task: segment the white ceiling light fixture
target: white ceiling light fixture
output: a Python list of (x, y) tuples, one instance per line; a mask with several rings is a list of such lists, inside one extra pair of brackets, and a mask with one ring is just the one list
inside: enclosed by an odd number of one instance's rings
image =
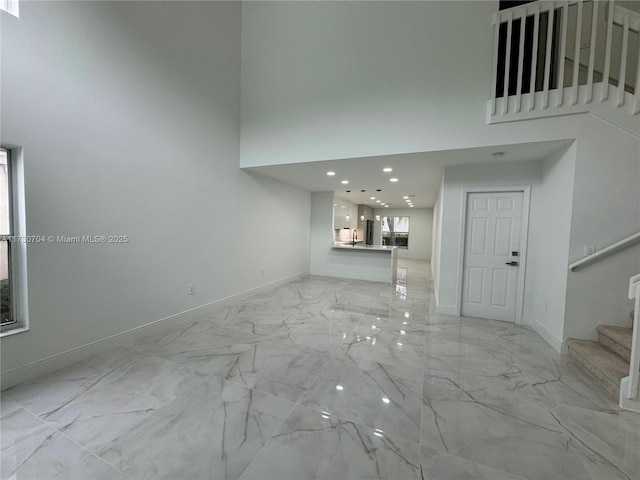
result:
[(349, 180), (345, 180), (347, 179), (341, 181), (341, 183), (345, 185), (349, 184)]
[(325, 174), (328, 176), (334, 176), (337, 174), (333, 171), (329, 171)]
[(394, 170), (390, 167), (385, 167), (384, 169), (383, 167), (383, 172), (388, 173), (392, 172)]
[(398, 178), (394, 178), (396, 177), (392, 178), (391, 177), (390, 181), (396, 183), (394, 182), (398, 182)]

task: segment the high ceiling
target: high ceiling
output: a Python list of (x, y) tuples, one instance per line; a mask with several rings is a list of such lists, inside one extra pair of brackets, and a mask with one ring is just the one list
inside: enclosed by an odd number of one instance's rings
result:
[[(394, 208), (408, 208), (403, 196), (411, 196), (415, 208), (432, 208), (435, 201), (445, 167), (456, 165), (473, 165), (506, 162), (519, 162), (541, 160), (569, 146), (570, 140), (542, 142), (431, 152), (426, 152), (303, 163), (254, 167), (245, 169), (312, 192), (331, 191), (335, 192), (336, 197), (354, 204), (365, 204), (375, 208), (379, 207), (375, 200), (370, 200), (371, 195)], [(389, 174), (382, 171), (387, 167), (394, 169)], [(350, 180), (348, 185), (341, 184), (341, 180)], [(334, 176), (327, 176), (328, 171), (336, 172)], [(398, 178), (397, 182), (391, 182), (390, 178)]]

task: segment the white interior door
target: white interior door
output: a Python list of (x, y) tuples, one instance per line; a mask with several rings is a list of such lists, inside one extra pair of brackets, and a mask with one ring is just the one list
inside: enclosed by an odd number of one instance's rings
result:
[(516, 318), (516, 307), (519, 293), (518, 284), (521, 254), (521, 238), (523, 211), (523, 192), (514, 191), (469, 193), (467, 195), (461, 312), (463, 315), (514, 322)]

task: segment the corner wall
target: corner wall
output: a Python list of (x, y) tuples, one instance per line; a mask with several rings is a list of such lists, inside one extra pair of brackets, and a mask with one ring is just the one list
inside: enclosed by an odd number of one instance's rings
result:
[(541, 171), (538, 204), (531, 217), (530, 245), (527, 266), (530, 282), (525, 299), (523, 321), (530, 325), (558, 351), (563, 350), (566, 301), (567, 281), (569, 258), (569, 245), (571, 218), (573, 205), (573, 195), (577, 142), (573, 142), (567, 149), (541, 161)]
[[(445, 169), (442, 199), (443, 203), (439, 286), (438, 295), (438, 311), (442, 313), (456, 315), (459, 311), (461, 292), (460, 266), (462, 261), (461, 240), (464, 234), (463, 227), (462, 208), (464, 200), (463, 191), (464, 187), (481, 186), (531, 186), (531, 214), (536, 211), (540, 176), (540, 161), (535, 161), (495, 164), (489, 164), (474, 166), (463, 166), (449, 167)], [(530, 275), (527, 268), (525, 283), (525, 297), (529, 294), (527, 286), (530, 285)], [(530, 227), (528, 238), (532, 238), (533, 233)]]
[[(28, 251), (30, 331), (1, 339), (2, 375), (42, 363), (146, 324), (264, 285), (309, 271), (310, 193), (239, 170), (240, 116), (240, 3), (232, 2), (21, 2), (21, 19), (2, 14), (1, 143), (24, 147), (27, 235), (129, 235), (128, 244), (29, 244)], [(195, 294), (188, 295), (188, 285), (195, 285)]]
[[(569, 253), (569, 264), (583, 257), (585, 245), (594, 245), (597, 251), (640, 231), (640, 134), (635, 137), (591, 116), (585, 120), (585, 134), (578, 139), (577, 145)], [(640, 272), (640, 242), (569, 273), (567, 283), (567, 305), (564, 338), (596, 339), (596, 325), (603, 324), (630, 326), (629, 312), (633, 309), (633, 301), (627, 298), (629, 278)]]

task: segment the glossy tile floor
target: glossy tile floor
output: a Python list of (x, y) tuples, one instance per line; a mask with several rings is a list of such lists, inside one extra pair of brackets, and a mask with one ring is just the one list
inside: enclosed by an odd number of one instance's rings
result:
[(359, 479), (640, 479), (640, 415), (619, 411), (614, 402), (567, 358), (557, 354), (532, 330), (503, 322), (435, 315), (428, 262), (400, 262), (398, 286), (311, 276), (193, 320), (181, 322), (133, 346), (104, 354), (3, 392), (1, 410), (2, 478), (31, 479)]

